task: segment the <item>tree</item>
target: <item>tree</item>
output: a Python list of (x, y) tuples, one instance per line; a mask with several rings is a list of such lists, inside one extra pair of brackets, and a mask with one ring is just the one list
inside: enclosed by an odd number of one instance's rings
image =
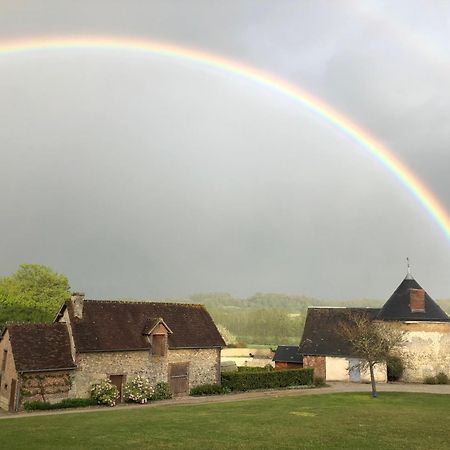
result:
[(386, 364), (389, 358), (394, 355), (399, 356), (401, 348), (405, 340), (404, 333), (394, 324), (376, 321), (372, 321), (366, 314), (360, 313), (349, 313), (348, 320), (343, 322), (340, 329), (341, 334), (351, 345), (351, 355), (360, 360), (358, 365), (361, 371), (369, 369), (372, 389), (372, 396), (377, 397), (374, 369), (377, 365)]
[(50, 268), (39, 264), (22, 264), (14, 274), (6, 277), (0, 278), (0, 329), (4, 327), (5, 322), (10, 320), (17, 321), (43, 322), (51, 321), (61, 305), (70, 295), (70, 287), (67, 277), (54, 271)]

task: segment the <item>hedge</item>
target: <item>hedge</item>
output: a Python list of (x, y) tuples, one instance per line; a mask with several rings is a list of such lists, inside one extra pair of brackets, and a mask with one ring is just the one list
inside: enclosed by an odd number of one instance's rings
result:
[(313, 385), (313, 369), (309, 368), (304, 369), (271, 371), (223, 373), (222, 376), (222, 386), (234, 391), (244, 391), (256, 389), (281, 388), (290, 386), (307, 385)]
[(56, 403), (52, 403), (44, 401), (30, 401), (24, 402), (24, 409), (28, 411), (39, 410), (47, 410), (58, 409), (73, 408), (91, 406), (96, 405), (96, 403), (93, 399), (87, 398), (68, 398)]
[(268, 372), (276, 370), (269, 364), (264, 367), (257, 367), (245, 366), (241, 366), (237, 367), (239, 373), (240, 372)]
[(217, 395), (229, 393), (230, 389), (220, 385), (214, 384), (203, 384), (205, 385), (200, 385), (193, 387), (190, 391), (190, 396), (194, 396)]

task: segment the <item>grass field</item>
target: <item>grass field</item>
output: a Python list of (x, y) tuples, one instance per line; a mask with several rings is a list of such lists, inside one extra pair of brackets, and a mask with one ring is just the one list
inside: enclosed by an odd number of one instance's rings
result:
[(188, 406), (162, 406), (153, 408), (111, 409), (90, 413), (76, 413), (0, 420), (0, 447), (6, 449), (157, 449), (161, 448), (206, 449), (306, 448), (317, 449), (349, 448), (356, 449), (368, 448), (391, 449), (448, 449), (450, 445), (450, 396), (426, 394), (384, 393), (374, 400), (368, 393), (354, 393), (277, 398), (216, 404), (204, 404)]

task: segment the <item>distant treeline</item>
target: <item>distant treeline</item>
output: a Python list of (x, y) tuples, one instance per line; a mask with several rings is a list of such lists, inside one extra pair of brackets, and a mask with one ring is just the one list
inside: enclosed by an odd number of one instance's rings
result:
[[(361, 299), (357, 300), (342, 300), (334, 301), (318, 299), (305, 296), (273, 293), (258, 293), (246, 298), (237, 298), (227, 293), (209, 293), (207, 294), (197, 294), (184, 299), (173, 299), (173, 301), (182, 302), (197, 303), (205, 305), (221, 331), (226, 338), (227, 343), (252, 345), (253, 344), (275, 346), (281, 344), (299, 344), (302, 334), (308, 306), (382, 307), (384, 300)], [(448, 313), (450, 313), (450, 300), (442, 300), (437, 303)]]

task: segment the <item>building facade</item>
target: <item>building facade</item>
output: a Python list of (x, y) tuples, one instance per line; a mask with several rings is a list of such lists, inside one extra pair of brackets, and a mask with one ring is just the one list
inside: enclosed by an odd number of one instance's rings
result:
[[(352, 308), (332, 307), (322, 308), (310, 307), (308, 311), (304, 331), (300, 345), (300, 351), (304, 356), (303, 363), (305, 367), (314, 367), (315, 375), (330, 381), (368, 381), (370, 378), (368, 373), (361, 372), (358, 367), (359, 360), (352, 356), (352, 349), (339, 330), (347, 321), (352, 313), (364, 315), (376, 325), (377, 322), (387, 323), (403, 331), (405, 340), (401, 353), (405, 368), (402, 378), (404, 382), (423, 382), (425, 378), (442, 372), (450, 376), (450, 318), (417, 282), (408, 270), (407, 275), (382, 308)], [(376, 369), (375, 377), (377, 381), (387, 381), (387, 371), (385, 366), (379, 365)]]
[(173, 395), (187, 394), (192, 387), (208, 383), (213, 384), (220, 383), (220, 353), (225, 344), (210, 316), (202, 305), (163, 303), (84, 300), (83, 294), (75, 294), (62, 306), (53, 324), (10, 324), (5, 328), (0, 345), (0, 354), (3, 358), (0, 367), (0, 407), (12, 411), (20, 410), (24, 401), (41, 400), (56, 402), (68, 397), (88, 397), (93, 384), (108, 377), (121, 393), (126, 381), (138, 375), (148, 378), (154, 385), (161, 381), (168, 382)]

